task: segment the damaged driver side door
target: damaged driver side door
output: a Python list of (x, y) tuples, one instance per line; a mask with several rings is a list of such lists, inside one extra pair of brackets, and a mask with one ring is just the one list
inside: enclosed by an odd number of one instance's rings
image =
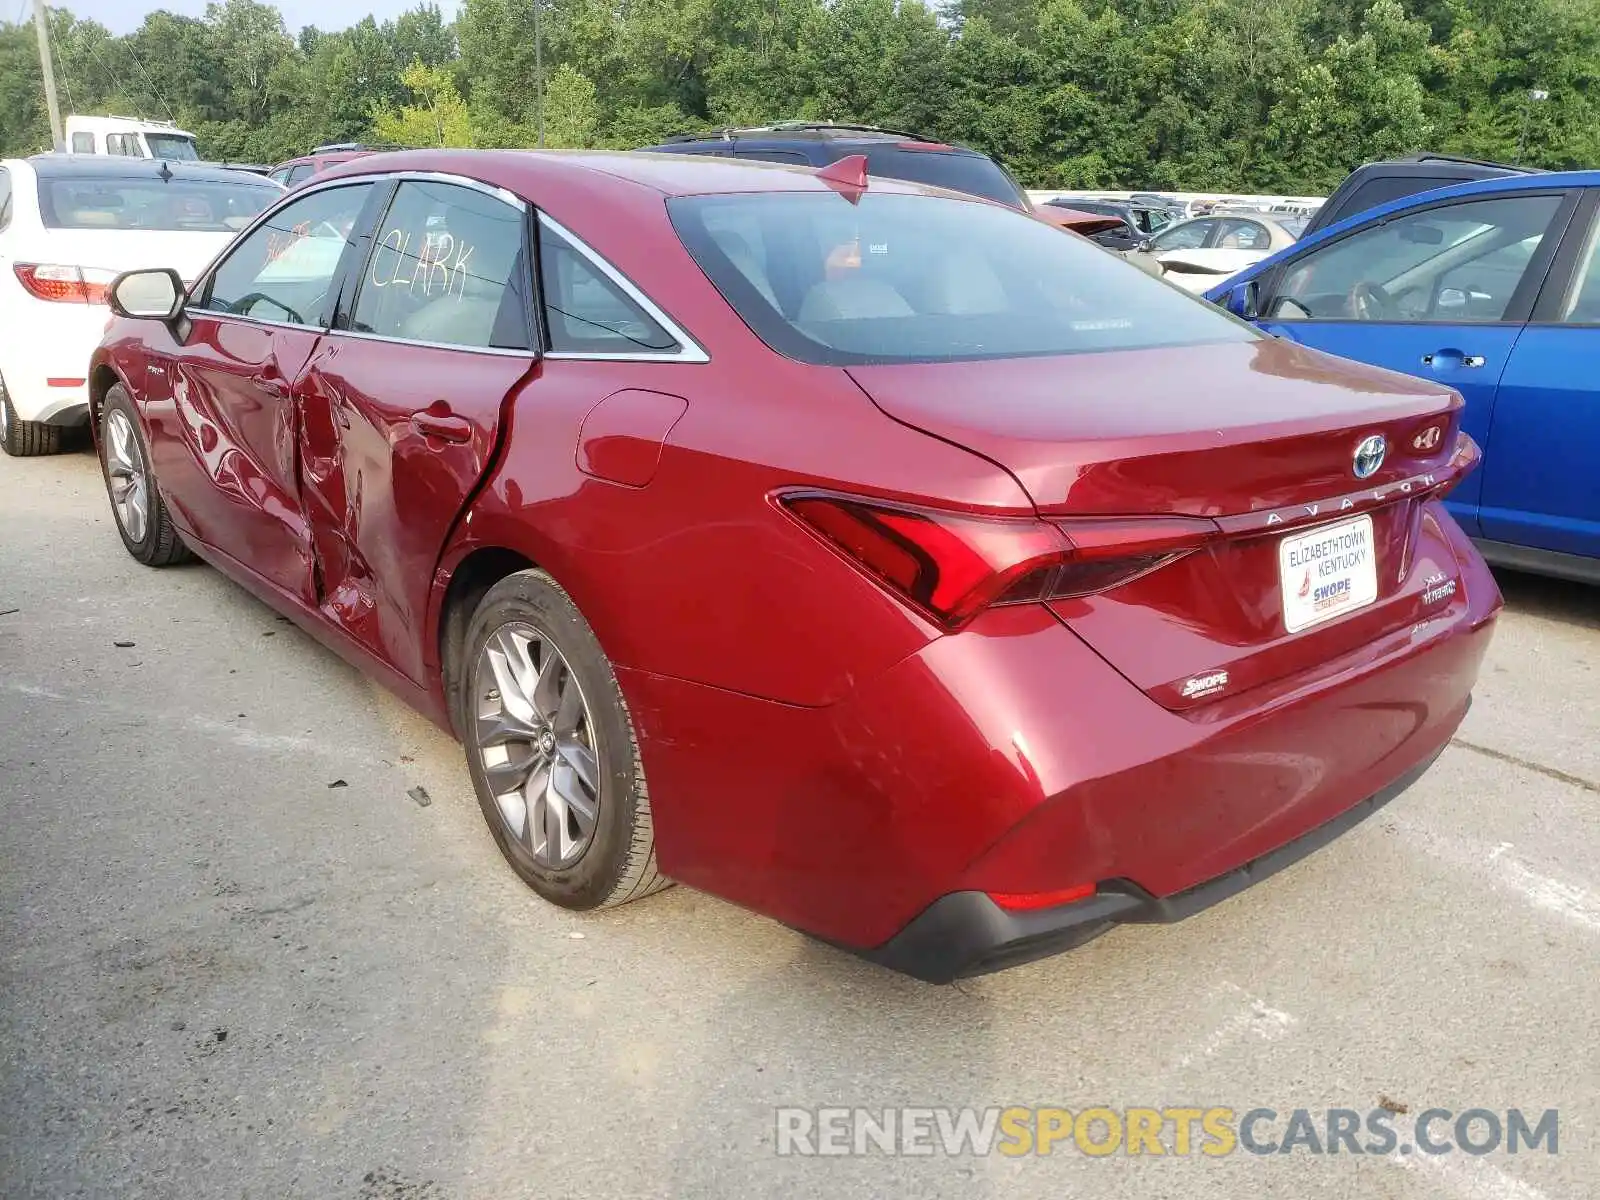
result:
[(509, 194), (463, 178), (402, 175), (386, 208), (364, 237), (358, 269), (348, 278), (333, 329), (311, 358), (297, 391), (303, 418), (300, 441), (303, 497), (314, 540), (319, 605), (325, 617), (413, 682), (424, 682), (428, 658), (423, 635), (433, 573), (448, 533), (492, 462), (509, 397), (536, 368), (532, 271), (525, 204)]

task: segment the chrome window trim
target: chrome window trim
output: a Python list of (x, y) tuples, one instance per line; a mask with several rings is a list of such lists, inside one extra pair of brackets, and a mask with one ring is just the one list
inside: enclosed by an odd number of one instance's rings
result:
[(349, 338), (425, 348), (508, 357), (518, 357), (533, 360), (541, 356), (535, 350), (489, 347), (479, 347), (437, 342), (344, 330), (322, 325), (304, 325), (186, 306), (183, 314), (191, 319), (202, 318), (236, 321), (264, 327), (309, 332), (320, 336)]
[(341, 337), (423, 348), (508, 357), (524, 358), (531, 361), (541, 357), (536, 350), (523, 348), (508, 348), (473, 346), (456, 343), (445, 343), (334, 328), (324, 330), (326, 336)]
[(314, 174), (312, 181), (296, 189), (291, 195), (295, 200), (329, 188), (357, 183), (369, 183), (419, 181), (451, 184), (465, 187), (496, 198), (525, 213), (529, 202), (509, 190), (473, 178), (440, 171), (400, 170), (347, 175), (319, 180)]
[[(711, 357), (682, 327), (651, 300), (621, 272), (578, 236), (541, 210), (538, 215), (539, 224), (564, 239), (582, 256), (620, 289), (678, 343), (677, 351), (621, 351), (617, 352), (561, 351), (547, 350), (542, 357), (553, 360), (707, 363)], [(539, 289), (540, 303), (544, 307), (544, 289), (542, 278)]]
[(218, 310), (214, 310), (186, 304), (183, 310), (183, 315), (191, 320), (200, 318), (228, 320), (272, 328), (306, 331), (317, 334), (323, 334), (329, 331), (323, 324), (299, 324), (291, 322), (277, 321)]

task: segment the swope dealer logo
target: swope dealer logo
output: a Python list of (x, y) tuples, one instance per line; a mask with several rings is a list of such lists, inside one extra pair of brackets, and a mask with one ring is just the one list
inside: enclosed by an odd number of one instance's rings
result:
[(1316, 588), (1312, 597), (1314, 611), (1326, 611), (1348, 602), (1351, 597), (1351, 583), (1349, 579), (1341, 579), (1332, 583), (1322, 585)]
[(1181, 697), (1186, 698), (1194, 698), (1218, 692), (1228, 684), (1229, 674), (1227, 670), (1219, 670), (1211, 673), (1194, 677), (1185, 681), (1181, 689)]
[(1253, 1155), (1441, 1155), (1459, 1151), (1470, 1156), (1542, 1150), (1557, 1155), (1559, 1110), (1545, 1109), (1531, 1125), (1520, 1109), (1469, 1108), (1459, 1113), (1433, 1107), (1411, 1118), (1404, 1107), (1387, 1102), (1365, 1112), (1351, 1108), (1277, 1110), (1258, 1106), (1238, 1115), (1233, 1107), (1089, 1107), (1078, 1110), (1050, 1107), (778, 1108), (775, 1112), (775, 1152), (781, 1156), (1041, 1156), (1074, 1151), (1090, 1157), (1127, 1156), (1223, 1157), (1241, 1150)]

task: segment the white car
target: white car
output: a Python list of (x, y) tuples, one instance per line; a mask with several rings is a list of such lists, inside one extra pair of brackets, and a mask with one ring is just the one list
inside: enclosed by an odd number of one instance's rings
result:
[(64, 430), (88, 421), (87, 365), (107, 325), (106, 288), (118, 273), (137, 267), (172, 267), (185, 279), (194, 279), (231, 239), (284, 191), (279, 184), (245, 172), (120, 157), (52, 154), (0, 161), (0, 447), (15, 457), (59, 451)]
[(1167, 279), (1191, 292), (1202, 293), (1217, 283), (1294, 243), (1307, 222), (1302, 218), (1260, 213), (1220, 213), (1190, 219), (1169, 226), (1144, 242), (1141, 247), (1162, 263)]

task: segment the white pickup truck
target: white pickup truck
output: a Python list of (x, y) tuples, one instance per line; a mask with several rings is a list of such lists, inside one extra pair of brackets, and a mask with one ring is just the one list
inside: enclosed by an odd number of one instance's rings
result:
[(199, 161), (194, 134), (177, 128), (172, 123), (117, 116), (93, 116), (69, 115), (65, 121), (66, 151), (75, 154), (99, 154), (178, 161)]

